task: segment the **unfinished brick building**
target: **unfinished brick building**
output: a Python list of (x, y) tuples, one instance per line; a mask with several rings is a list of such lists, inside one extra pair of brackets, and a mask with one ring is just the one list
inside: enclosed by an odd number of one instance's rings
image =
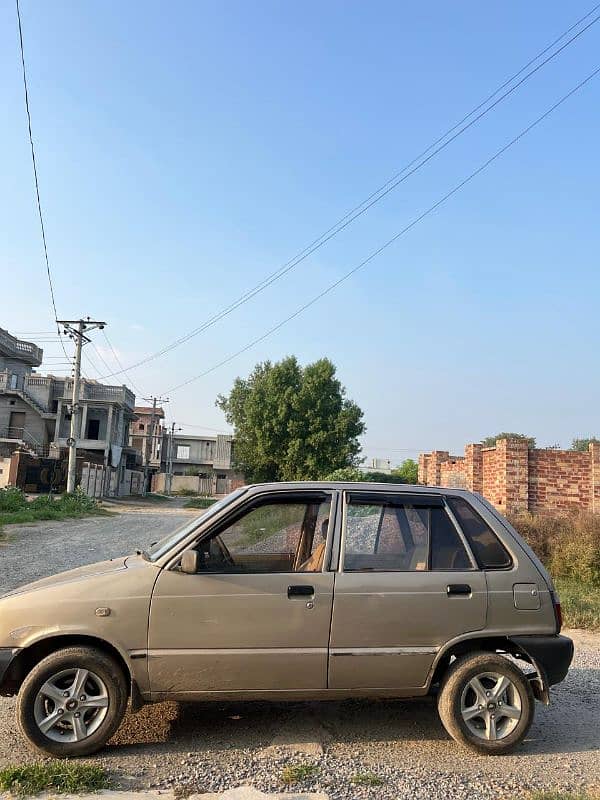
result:
[(419, 455), (419, 483), (445, 487), (461, 487), (480, 493), (503, 513), (527, 510), (537, 513), (560, 513), (576, 508), (600, 513), (600, 443), (591, 443), (587, 452), (551, 449), (530, 449), (526, 440), (516, 439), (499, 439), (494, 447), (483, 447), (480, 443), (465, 446), (465, 456), (454, 456), (445, 451), (436, 451)]

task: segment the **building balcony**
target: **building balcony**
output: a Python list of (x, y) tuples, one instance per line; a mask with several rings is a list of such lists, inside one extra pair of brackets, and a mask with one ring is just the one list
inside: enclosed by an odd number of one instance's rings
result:
[(17, 338), (13, 336), (6, 330), (0, 328), (0, 352), (3, 356), (23, 362), (33, 367), (39, 366), (42, 362), (43, 354), (43, 350), (32, 343)]
[[(135, 405), (135, 395), (125, 386), (110, 386), (88, 381), (84, 379), (80, 385), (80, 400), (85, 400), (117, 404), (122, 405), (133, 412)], [(62, 398), (71, 401), (72, 396), (73, 386), (72, 379), (65, 379), (64, 384)]]
[[(77, 438), (77, 450), (97, 450), (104, 451), (109, 445), (108, 441), (101, 439), (85, 439)], [(68, 446), (66, 437), (62, 437), (55, 440), (54, 444), (61, 448), (67, 448)]]

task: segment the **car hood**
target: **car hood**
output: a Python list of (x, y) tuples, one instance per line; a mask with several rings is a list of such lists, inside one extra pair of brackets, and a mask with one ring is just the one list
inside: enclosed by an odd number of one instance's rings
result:
[(20, 586), (1, 596), (2, 597), (7, 597), (44, 588), (51, 586), (83, 580), (89, 577), (118, 571), (126, 569), (128, 556), (95, 563), (66, 571)]

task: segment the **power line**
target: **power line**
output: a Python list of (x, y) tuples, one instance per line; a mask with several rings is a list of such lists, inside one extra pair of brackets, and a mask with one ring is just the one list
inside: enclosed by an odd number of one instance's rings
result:
[(99, 376), (101, 372), (96, 364), (91, 358), (87, 352), (83, 351), (83, 356), (86, 360), (97, 376)]
[(122, 372), (129, 381), (138, 396), (142, 396), (144, 394), (134, 382), (130, 375), (128, 374), (127, 370), (124, 369), (115, 349), (110, 341), (107, 336), (105, 331), (103, 329), (103, 334), (106, 341), (110, 349), (117, 364), (120, 368), (120, 372)]
[(236, 358), (264, 340), (301, 314), (340, 285), (365, 266), (444, 203), (489, 166), (558, 108), (562, 104), (591, 80), (600, 72), (600, 67), (598, 67), (545, 112), (510, 141), (497, 151), (486, 161), (450, 190), (444, 196), (414, 219), (399, 232), (358, 264), (290, 315), (241, 349), (199, 374), (167, 390), (171, 393), (203, 377)]
[[(530, 71), (486, 108), (480, 112), (490, 101), (571, 32), (587, 19), (600, 7), (600, 2), (573, 25), (539, 53), (470, 112), (358, 205), (351, 210), (303, 250), (233, 302), (207, 320), (199, 326), (160, 350), (129, 366), (132, 370), (164, 355), (211, 327), (289, 272), (329, 241), (405, 181), (447, 147), (456, 139), (479, 121), (549, 62), (558, 55), (600, 19), (600, 14), (596, 17)], [(120, 373), (118, 371), (102, 377), (106, 378)], [(474, 116), (469, 123), (465, 121)]]
[[(38, 212), (39, 216), (47, 274), (53, 311), (58, 333), (60, 334), (54, 289), (53, 284), (49, 261), (44, 223), (39, 188), (35, 150), (33, 141), (27, 77), (25, 62), (21, 17), (20, 13), (19, 0), (16, 0), (16, 6), (18, 25), (21, 59), (23, 79), (25, 103), (28, 125), (29, 140), (30, 144), (35, 186)], [(61, 343), (64, 354), (67, 359), (68, 357), (62, 338)]]
[(179, 423), (182, 427), (195, 428), (212, 432), (224, 435), (231, 435), (231, 432), (227, 432), (220, 429), (215, 429), (207, 426), (201, 425), (191, 424), (183, 422)]

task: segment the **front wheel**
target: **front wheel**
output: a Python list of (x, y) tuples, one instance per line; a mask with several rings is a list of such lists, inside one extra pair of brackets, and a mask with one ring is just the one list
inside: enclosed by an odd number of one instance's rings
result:
[(508, 752), (524, 739), (533, 720), (535, 702), (529, 681), (520, 669), (502, 655), (481, 652), (457, 659), (450, 667), (442, 683), (438, 699), (438, 709), (441, 720), (448, 733), (456, 740), (477, 751), (488, 754), (502, 754)]
[(117, 730), (124, 715), (127, 702), (127, 683), (121, 667), (112, 657), (92, 647), (70, 647), (52, 653), (37, 664), (24, 680), (18, 695), (16, 713), (20, 729), (35, 749), (46, 755), (57, 757), (86, 756), (99, 750)]

